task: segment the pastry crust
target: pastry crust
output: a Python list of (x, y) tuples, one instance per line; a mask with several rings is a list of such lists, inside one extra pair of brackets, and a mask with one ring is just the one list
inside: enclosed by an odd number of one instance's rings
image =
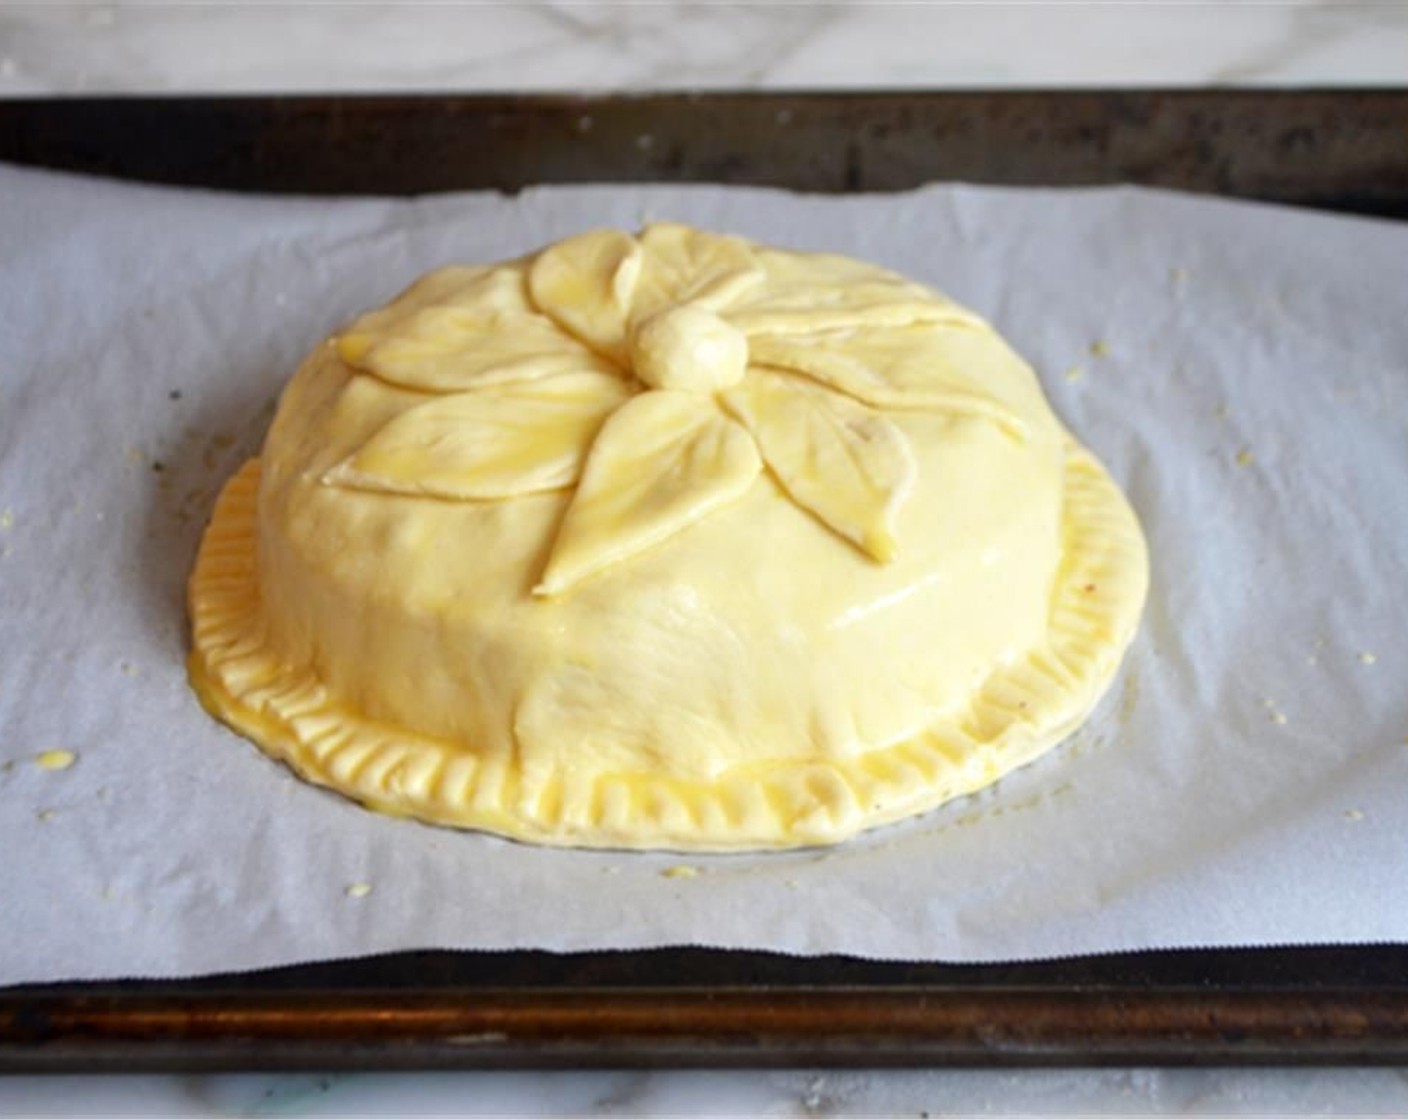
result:
[[(831, 843), (984, 787), (1053, 746), (1083, 720), (1113, 678), (1146, 596), (1147, 558), (1137, 519), (1110, 478), (1051, 416), (1032, 373), (983, 322), (928, 290), (854, 261), (777, 252), (675, 226), (640, 235), (594, 234), (495, 269), (439, 272), (313, 352), (287, 389), (263, 453), (227, 484), (191, 577), (192, 681), (208, 709), (305, 777), (382, 811), (553, 845), (698, 850), (780, 848)], [(500, 330), (522, 312), (515, 337), (534, 342), (505, 358)], [(647, 375), (631, 373), (636, 338), (648, 340)], [(746, 370), (731, 331), (747, 340)]]

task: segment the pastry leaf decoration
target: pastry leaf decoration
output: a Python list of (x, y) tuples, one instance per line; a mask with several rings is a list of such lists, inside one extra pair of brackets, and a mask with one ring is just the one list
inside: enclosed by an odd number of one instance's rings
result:
[(669, 537), (708, 514), (738, 499), (755, 481), (762, 467), (757, 447), (747, 431), (720, 411), (706, 396), (664, 388), (637, 395), (614, 413), (599, 432), (536, 594), (556, 595), (608, 566)]
[(587, 451), (607, 417), (632, 394), (623, 380), (611, 374), (584, 370), (431, 398), (402, 412), (380, 429), (361, 449), (326, 475), (329, 482), (364, 489), (456, 499), (498, 499), (571, 486), (579, 479)]
[(889, 561), (897, 554), (896, 515), (913, 488), (917, 471), (912, 451), (902, 432), (880, 413), (801, 377), (779, 371), (770, 376), (753, 378), (724, 396), (724, 405), (747, 425), (776, 478), (795, 503), (879, 561)]
[(849, 258), (775, 251), (675, 224), (656, 224), (634, 237), (616, 230), (593, 231), (562, 241), (523, 261), (482, 269), (445, 269), (424, 279), (384, 309), (365, 315), (336, 340), (336, 351), (348, 368), (422, 394), (323, 477), (324, 483), (372, 492), (465, 501), (499, 500), (575, 486), (535, 594), (556, 597), (745, 496), (765, 468), (798, 507), (879, 563), (898, 555), (898, 515), (914, 487), (917, 469), (909, 441), (886, 412), (928, 410), (991, 421), (1016, 439), (1026, 435), (1022, 421), (964, 374), (964, 351), (989, 331), (982, 321), (928, 289)]

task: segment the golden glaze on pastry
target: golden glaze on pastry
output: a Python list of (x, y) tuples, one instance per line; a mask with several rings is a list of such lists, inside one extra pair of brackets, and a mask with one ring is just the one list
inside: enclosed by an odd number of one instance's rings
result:
[(1137, 623), (1148, 576), (1136, 518), (1107, 475), (1055, 420), (1031, 371), (982, 320), (929, 289), (845, 257), (785, 252), (665, 223), (640, 233), (588, 232), (506, 265), (437, 271), (315, 350), (289, 384), (262, 454), (231, 480), (218, 504), (191, 581), (192, 681), (209, 709), (307, 778), (386, 811), (558, 845), (722, 850), (825, 844), (982, 787), (1055, 744), (1082, 720), (1109, 683)]

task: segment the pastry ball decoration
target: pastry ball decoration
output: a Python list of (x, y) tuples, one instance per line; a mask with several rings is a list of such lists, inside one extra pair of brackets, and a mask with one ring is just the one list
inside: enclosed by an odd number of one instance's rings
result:
[(289, 383), (261, 455), (232, 478), (219, 500), (191, 581), (192, 681), (208, 709), (306, 778), (380, 810), (552, 845), (693, 850), (780, 848), (831, 843), (983, 787), (1053, 746), (1083, 720), (1110, 682), (1137, 625), (1148, 581), (1145, 547), (1135, 516), (1100, 466), (1056, 421), (1032, 372), (983, 320), (928, 288), (847, 257), (789, 252), (670, 223), (639, 232), (586, 232), (509, 263), (438, 270), (315, 349)]

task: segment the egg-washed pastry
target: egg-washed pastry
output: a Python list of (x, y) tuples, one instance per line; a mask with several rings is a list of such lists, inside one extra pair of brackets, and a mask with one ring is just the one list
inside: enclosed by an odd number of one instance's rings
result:
[(781, 848), (832, 843), (984, 787), (1053, 746), (1080, 723), (1109, 684), (1136, 628), (1148, 581), (1145, 546), (1133, 512), (1101, 467), (1054, 418), (1032, 371), (981, 318), (927, 287), (846, 257), (786, 251), (670, 223), (639, 232), (589, 231), (507, 264), (441, 269), (316, 347), (287, 387), (262, 452), (229, 482), (215, 508), (190, 585), (193, 683), (209, 710), (306, 778), (383, 811), (550, 845), (701, 850)]

